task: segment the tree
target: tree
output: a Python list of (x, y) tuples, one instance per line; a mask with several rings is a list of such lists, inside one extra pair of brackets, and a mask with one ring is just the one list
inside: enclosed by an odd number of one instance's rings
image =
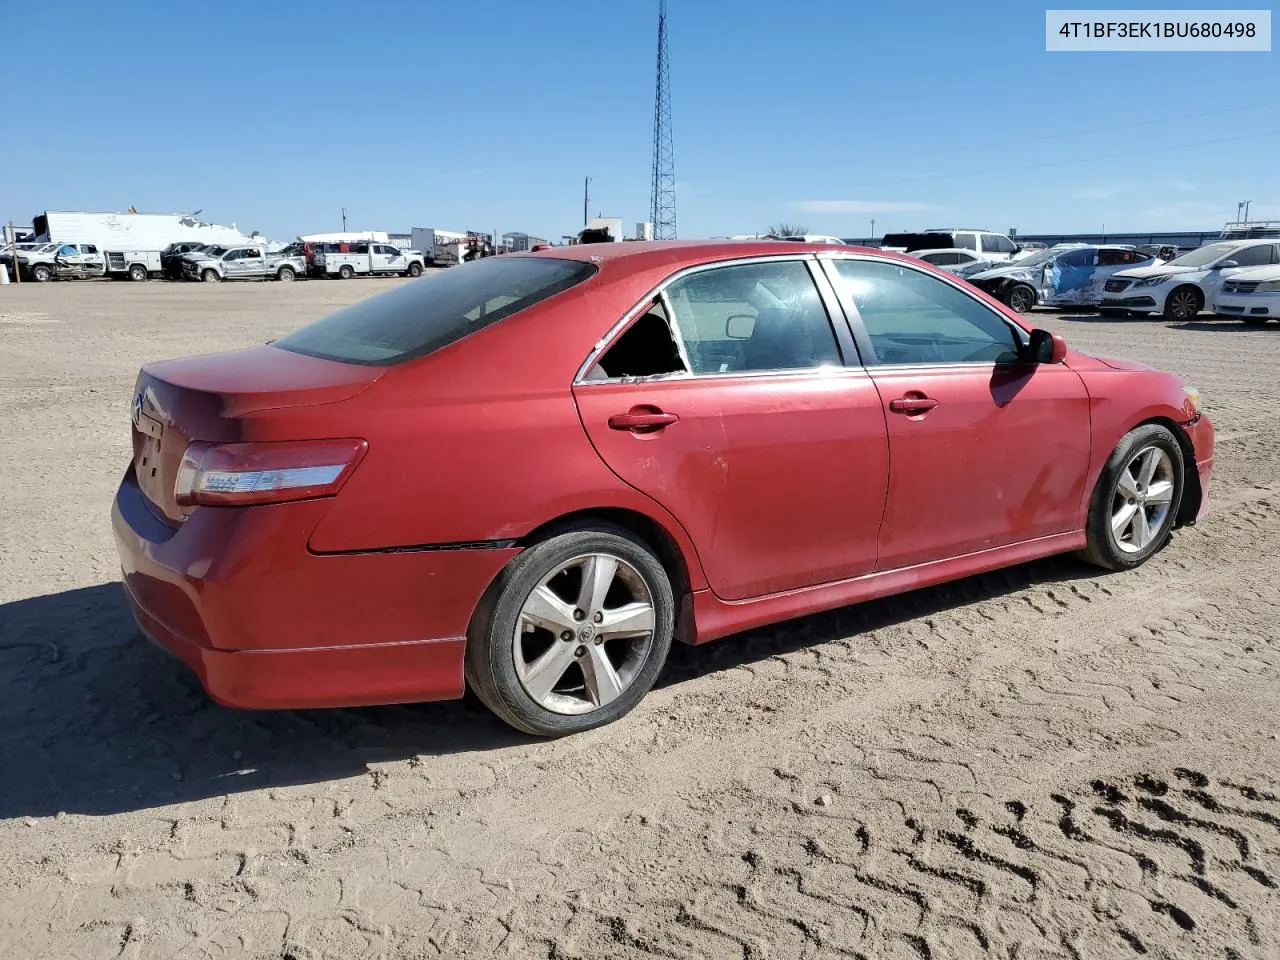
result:
[(808, 226), (788, 224), (771, 225), (768, 229), (768, 234), (773, 236), (782, 237), (802, 236), (808, 233)]

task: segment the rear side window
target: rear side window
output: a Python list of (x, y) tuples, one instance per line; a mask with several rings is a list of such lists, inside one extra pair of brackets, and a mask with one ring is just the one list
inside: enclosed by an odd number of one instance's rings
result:
[(421, 357), (581, 283), (597, 271), (593, 265), (579, 261), (528, 257), (486, 258), (429, 275), (380, 295), (355, 303), (276, 341), (274, 345), (294, 352), (342, 362), (377, 365), (392, 364)]
[(956, 234), (954, 237), (954, 246), (958, 248), (963, 248), (973, 250), (977, 249), (976, 238), (973, 234)]

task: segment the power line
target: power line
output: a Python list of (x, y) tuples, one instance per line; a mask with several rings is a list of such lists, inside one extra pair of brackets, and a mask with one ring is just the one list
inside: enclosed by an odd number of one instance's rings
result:
[(1142, 120), (1079, 131), (1046, 134), (1025, 138), (1023, 142), (1040, 142), (1044, 140), (1087, 137), (1095, 134), (1130, 129), (1136, 127), (1157, 125), (1172, 122), (1280, 106), (1280, 100), (1265, 103), (1230, 107), (1147, 120)]

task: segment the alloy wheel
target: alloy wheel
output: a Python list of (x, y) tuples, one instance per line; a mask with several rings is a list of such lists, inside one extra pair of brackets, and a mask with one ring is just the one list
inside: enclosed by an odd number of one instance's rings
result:
[(1126, 553), (1140, 553), (1163, 533), (1168, 521), (1175, 490), (1176, 479), (1172, 459), (1166, 451), (1153, 444), (1142, 448), (1132, 455), (1121, 471), (1113, 494), (1110, 527), (1116, 547)]
[(635, 681), (652, 649), (656, 619), (652, 594), (640, 573), (628, 562), (609, 553), (591, 553), (575, 557), (546, 575), (531, 592), (520, 609), (513, 640), (515, 672), (526, 693), (545, 710), (560, 714), (587, 714), (615, 700)]
[(1190, 290), (1179, 290), (1171, 294), (1171, 311), (1178, 320), (1186, 320), (1195, 316), (1199, 311), (1199, 303), (1196, 294)]

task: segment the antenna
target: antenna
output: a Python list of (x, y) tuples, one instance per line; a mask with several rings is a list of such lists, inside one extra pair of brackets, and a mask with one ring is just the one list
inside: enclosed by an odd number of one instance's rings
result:
[(670, 88), (667, 47), (667, 11), (666, 0), (659, 0), (656, 91), (655, 98), (653, 163), (651, 195), (651, 216), (654, 238), (658, 240), (677, 239), (674, 161), (671, 131)]

